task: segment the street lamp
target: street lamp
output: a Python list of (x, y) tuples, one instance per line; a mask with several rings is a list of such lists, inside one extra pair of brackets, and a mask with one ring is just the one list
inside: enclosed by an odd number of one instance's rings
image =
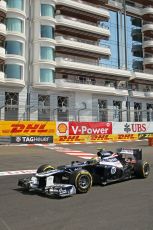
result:
[(83, 108), (80, 108), (78, 111), (78, 121), (80, 121), (80, 112), (87, 109), (87, 106), (85, 102), (82, 102)]
[(125, 69), (129, 68), (128, 67), (127, 60), (127, 36), (126, 32), (127, 34), (126, 29), (126, 0), (123, 0), (122, 6), (123, 6), (124, 21), (124, 34), (125, 48)]
[(127, 122), (130, 122), (130, 102), (129, 91), (128, 89), (128, 94), (126, 103), (127, 113)]

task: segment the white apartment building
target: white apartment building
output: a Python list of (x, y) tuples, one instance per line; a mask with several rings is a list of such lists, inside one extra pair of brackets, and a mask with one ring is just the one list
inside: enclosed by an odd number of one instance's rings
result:
[(139, 0), (133, 1), (119, 0), (117, 1), (107, 0), (0, 0), (0, 120), (38, 120), (79, 121), (153, 121), (153, 10), (153, 0)]

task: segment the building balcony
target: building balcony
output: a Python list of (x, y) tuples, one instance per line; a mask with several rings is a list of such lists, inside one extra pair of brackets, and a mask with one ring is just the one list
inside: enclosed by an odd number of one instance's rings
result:
[(6, 54), (6, 58), (8, 62), (9, 61), (13, 60), (14, 63), (14, 61), (18, 63), (22, 63), (22, 64), (26, 62), (25, 57), (20, 55), (8, 54)]
[(5, 60), (5, 48), (1, 47), (0, 48), (0, 59)]
[(119, 76), (123, 78), (124, 79), (131, 77), (131, 72), (126, 70), (110, 68), (106, 67), (103, 65), (98, 65), (97, 63), (84, 61), (78, 59), (72, 58), (66, 58), (58, 57), (60, 58), (56, 58), (56, 68), (59, 69), (65, 69), (71, 71), (79, 71), (89, 73), (95, 75), (93, 74), (98, 74), (103, 75), (103, 74), (115, 76)]
[(104, 27), (100, 27), (96, 26), (96, 24), (91, 23), (79, 20), (75, 18), (67, 17), (61, 15), (57, 15), (59, 16), (56, 16), (56, 25), (57, 31), (61, 31), (65, 30), (64, 32), (68, 34), (68, 33), (71, 34), (67, 31), (71, 31), (74, 36), (76, 33), (80, 35), (81, 36), (82, 32), (86, 38), (86, 36), (87, 34), (91, 36), (95, 36), (97, 38), (101, 38), (103, 37), (108, 38), (110, 36), (110, 32), (108, 28)]
[(142, 15), (144, 20), (150, 20), (151, 19), (152, 21), (153, 17), (153, 7), (151, 6), (149, 7), (145, 7), (142, 11)]
[(8, 29), (6, 33), (7, 35), (7, 40), (8, 38), (8, 37), (12, 37), (13, 35), (14, 39), (18, 40), (19, 39), (26, 40), (26, 35), (24, 33), (13, 31), (8, 31)]
[(6, 14), (7, 10), (6, 1), (2, 0), (0, 0), (0, 12), (2, 12)]
[(150, 73), (135, 72), (131, 72), (131, 76), (130, 80), (135, 80), (133, 79), (149, 81), (153, 82), (153, 76), (152, 72)]
[(81, 81), (64, 79), (56, 79), (55, 81), (57, 89), (58, 90), (76, 91), (80, 91), (96, 93), (101, 94), (114, 95), (123, 96), (127, 96), (129, 91), (120, 89), (115, 89), (115, 87), (109, 87), (101, 85), (93, 85), (90, 80), (86, 80), (88, 81), (82, 83)]
[(148, 22), (146, 20), (142, 27), (142, 32), (143, 32), (145, 36), (152, 37), (153, 39), (153, 22)]
[(4, 36), (5, 38), (6, 34), (6, 25), (2, 23), (0, 23), (0, 36)]
[[(57, 0), (57, 5), (56, 3), (57, 9), (67, 11), (70, 13), (69, 15), (79, 12), (80, 15), (82, 11), (83, 15), (84, 13), (84, 12), (92, 17), (99, 19), (99, 20), (102, 19), (108, 20), (109, 18), (109, 12), (107, 10), (100, 8), (94, 4), (89, 2), (88, 5), (86, 2), (77, 0)], [(85, 18), (88, 15), (84, 15)], [(73, 13), (72, 11), (73, 8)]]
[(153, 98), (153, 92), (145, 92), (145, 97), (150, 98), (150, 99)]
[(108, 1), (110, 0), (86, 0), (86, 2), (97, 4), (108, 4)]
[(148, 56), (150, 57), (145, 57), (144, 60), (144, 65), (152, 65), (153, 63), (153, 56)]
[(55, 87), (56, 89), (56, 84), (55, 83), (43, 82), (39, 82), (39, 80), (37, 81), (36, 79), (33, 83), (33, 87), (35, 88), (42, 89), (46, 89), (47, 90), (52, 89), (52, 91)]
[(19, 10), (21, 9), (13, 8), (7, 8), (7, 14), (10, 15), (8, 14), (14, 15), (12, 14), (16, 15), (17, 18), (17, 16), (23, 19), (27, 18), (26, 17), (26, 15), (25, 11)]
[(141, 98), (147, 98), (152, 99), (153, 97), (153, 92), (149, 92), (139, 91), (130, 91), (130, 97)]
[(60, 51), (63, 49), (67, 49), (71, 51), (71, 53), (76, 53), (82, 51), (82, 56), (88, 56), (90, 52), (90, 54), (96, 56), (108, 56), (108, 58), (111, 54), (110, 48), (107, 46), (99, 46), (96, 44), (91, 44), (87, 41), (79, 39), (76, 39), (72, 37), (57, 36), (56, 39), (56, 49)]
[(145, 51), (150, 53), (151, 52), (152, 54), (153, 50), (153, 40), (147, 40), (143, 42), (143, 47), (145, 50)]
[(126, 87), (119, 87), (119, 85), (116, 89), (115, 85), (111, 84), (109, 85), (105, 85), (99, 81), (100, 82), (96, 81), (97, 82), (93, 85), (91, 80), (87, 78), (86, 81), (84, 81), (73, 79), (56, 79), (55, 81), (57, 89), (58, 90), (62, 90), (64, 89), (68, 91), (81, 91), (94, 93), (111, 95), (120, 96), (127, 96), (137, 98), (153, 98), (153, 93), (152, 91), (148, 91), (147, 88), (142, 88), (138, 90), (130, 90), (128, 93), (128, 89), (127, 91)]
[(145, 97), (145, 92), (137, 91), (130, 91), (130, 97), (141, 98), (145, 98), (146, 96)]
[(8, 78), (5, 77), (4, 79), (4, 83), (6, 86), (15, 87), (24, 87), (25, 85), (25, 81), (20, 79)]

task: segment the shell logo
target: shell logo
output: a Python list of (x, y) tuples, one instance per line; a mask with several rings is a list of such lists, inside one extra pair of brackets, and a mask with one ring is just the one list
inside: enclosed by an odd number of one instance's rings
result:
[(67, 132), (68, 127), (67, 126), (65, 123), (60, 123), (57, 128), (58, 132), (62, 134)]

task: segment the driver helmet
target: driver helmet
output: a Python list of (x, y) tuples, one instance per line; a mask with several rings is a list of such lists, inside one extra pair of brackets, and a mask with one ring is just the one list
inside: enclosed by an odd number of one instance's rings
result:
[(105, 150), (106, 149), (101, 149), (97, 152), (97, 156), (102, 158), (111, 156), (113, 153), (113, 152)]

